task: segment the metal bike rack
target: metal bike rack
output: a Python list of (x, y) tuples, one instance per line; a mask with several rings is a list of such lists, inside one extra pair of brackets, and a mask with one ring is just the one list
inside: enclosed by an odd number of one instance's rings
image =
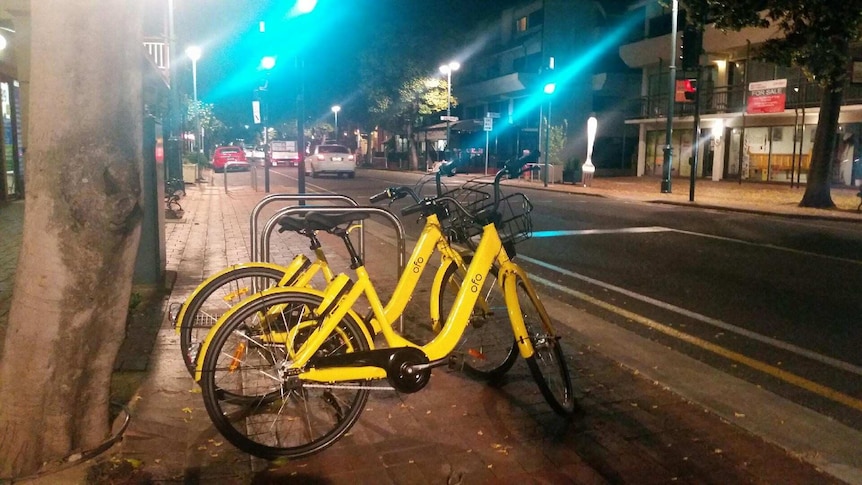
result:
[[(387, 210), (379, 207), (368, 206), (331, 207), (323, 206), (294, 206), (278, 210), (268, 221), (261, 232), (261, 261), (269, 262), (269, 240), (280, 218), (290, 214), (299, 213), (318, 212), (326, 214), (337, 214), (354, 212), (359, 213), (379, 214), (386, 218), (396, 230), (398, 251), (398, 277), (403, 272), (405, 265), (405, 251), (406, 247), (403, 226), (399, 218)], [(364, 226), (360, 220), (360, 239), (363, 239)], [(359, 249), (364, 260), (364, 244)]]
[[(353, 199), (347, 196), (338, 194), (292, 194), (282, 193), (280, 194), (273, 194), (266, 196), (259, 201), (253, 209), (250, 216), (250, 245), (251, 261), (267, 261), (261, 258), (258, 234), (258, 220), (260, 213), (264, 207), (271, 203), (278, 201), (301, 201), (306, 200), (329, 201), (341, 201), (353, 206), (358, 206), (357, 202)], [(360, 232), (360, 240), (359, 245), (361, 254), (364, 258), (364, 227)], [(267, 247), (267, 257), (269, 251)]]
[[(395, 228), (397, 234), (398, 254), (398, 269), (397, 276), (400, 277), (405, 268), (405, 244), (404, 229), (400, 219), (389, 211), (378, 207), (367, 206), (334, 207), (316, 206), (293, 206), (278, 210), (266, 223), (261, 233), (261, 261), (268, 262), (269, 258), (269, 240), (280, 218), (292, 214), (314, 212), (340, 214), (346, 212), (367, 213), (383, 215)], [(404, 332), (404, 314), (399, 316), (399, 331)], [(364, 225), (360, 220), (360, 238), (362, 241), (364, 230)], [(360, 250), (364, 261), (364, 244)], [(301, 196), (302, 199), (308, 196)]]
[[(227, 175), (229, 171), (229, 167), (243, 165), (242, 163), (238, 162), (226, 162), (223, 171), (223, 178), (224, 190), (226, 194), (228, 192)], [(249, 171), (252, 177), (252, 184), (255, 191), (257, 190), (256, 177), (256, 173), (252, 166), (249, 163)]]

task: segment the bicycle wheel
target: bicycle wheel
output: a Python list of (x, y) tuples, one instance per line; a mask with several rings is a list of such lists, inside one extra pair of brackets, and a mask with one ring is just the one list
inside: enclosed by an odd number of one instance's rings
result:
[[(471, 376), (488, 380), (497, 379), (507, 372), (515, 363), (518, 353), (507, 312), (504, 296), (497, 279), (497, 268), (493, 267), (481, 290), (481, 294), (470, 317), (470, 321), (464, 332), (456, 350), (462, 358), (464, 371)], [(453, 264), (448, 268), (439, 291), (440, 311), (441, 321), (445, 321), (454, 302), (464, 278), (462, 269)], [(466, 257), (464, 263), (469, 264), (470, 258)]]
[(576, 407), (569, 373), (560, 343), (560, 338), (554, 331), (549, 317), (545, 308), (534, 291), (528, 290), (527, 283), (519, 276), (515, 276), (516, 301), (511, 303), (518, 306), (535, 353), (526, 360), (529, 368), (543, 396), (555, 412), (563, 416), (571, 415)]
[(243, 267), (228, 271), (195, 290), (194, 296), (188, 303), (179, 326), (180, 330), (180, 345), (183, 359), (190, 374), (194, 377), (197, 355), (203, 341), (212, 327), (227, 310), (255, 292), (275, 286), (284, 277), (284, 271), (266, 267)]
[[(214, 425), (224, 437), (242, 451), (266, 459), (281, 457), (296, 458), (320, 451), (346, 433), (358, 418), (367, 400), (369, 391), (364, 381), (323, 384), (302, 381), (285, 373), (293, 354), (319, 323), (309, 310), (317, 307), (323, 301), (320, 296), (288, 290), (244, 302), (214, 335), (203, 358), (200, 384), (206, 409)], [(316, 357), (366, 350), (371, 348), (357, 321), (348, 316), (344, 318), (316, 353)], [(244, 400), (230, 396), (248, 396)]]

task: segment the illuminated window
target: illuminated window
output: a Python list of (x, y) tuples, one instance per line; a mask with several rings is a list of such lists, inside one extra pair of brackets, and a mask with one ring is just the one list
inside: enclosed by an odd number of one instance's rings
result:
[(524, 32), (527, 30), (528, 26), (528, 20), (526, 16), (519, 18), (516, 22), (516, 30), (519, 32)]

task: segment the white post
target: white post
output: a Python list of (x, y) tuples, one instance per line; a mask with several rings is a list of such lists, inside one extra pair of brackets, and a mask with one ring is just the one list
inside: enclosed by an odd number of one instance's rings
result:
[(591, 159), (597, 128), (597, 119), (591, 116), (588, 120), (588, 132), (587, 157), (585, 162), (582, 166), (582, 170), (583, 186), (590, 186), (595, 171), (595, 167), (592, 162)]

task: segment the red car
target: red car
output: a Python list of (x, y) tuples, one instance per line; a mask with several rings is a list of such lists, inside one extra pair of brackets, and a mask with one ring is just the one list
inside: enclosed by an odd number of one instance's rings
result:
[(228, 171), (247, 171), (250, 167), (243, 149), (238, 146), (224, 146), (216, 148), (213, 157), (212, 164), (213, 168), (216, 173), (222, 173), (225, 169), (227, 163), (231, 163), (227, 168)]

